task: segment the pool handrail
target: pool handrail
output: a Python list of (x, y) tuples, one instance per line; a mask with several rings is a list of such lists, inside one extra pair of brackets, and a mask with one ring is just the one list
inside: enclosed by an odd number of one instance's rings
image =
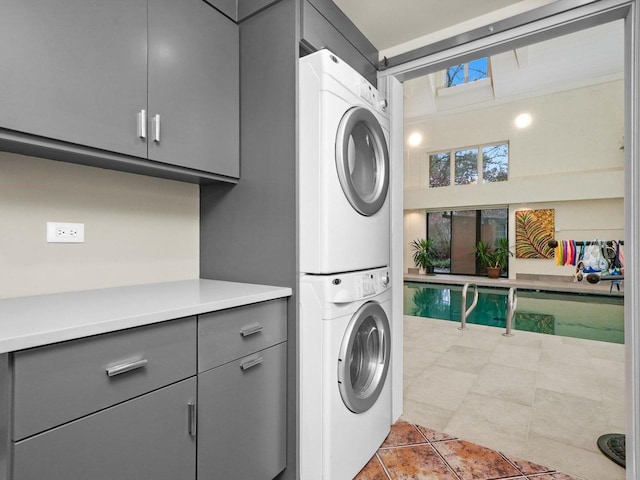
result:
[[(469, 330), (466, 326), (466, 319), (468, 315), (470, 315), (475, 308), (478, 302), (478, 289), (476, 284), (465, 283), (462, 290), (462, 299), (461, 324), (458, 330)], [(467, 291), (470, 286), (472, 286), (474, 290), (474, 298), (471, 305), (467, 310), (466, 305)]]
[(506, 321), (506, 331), (501, 335), (505, 336), (510, 337), (514, 335), (512, 332), (513, 320), (517, 307), (517, 287), (510, 287), (508, 294), (507, 306)]

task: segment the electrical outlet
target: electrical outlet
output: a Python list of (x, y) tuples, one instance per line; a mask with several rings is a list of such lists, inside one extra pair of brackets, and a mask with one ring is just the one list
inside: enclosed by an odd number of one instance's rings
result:
[(84, 243), (84, 223), (47, 222), (47, 242), (52, 243)]

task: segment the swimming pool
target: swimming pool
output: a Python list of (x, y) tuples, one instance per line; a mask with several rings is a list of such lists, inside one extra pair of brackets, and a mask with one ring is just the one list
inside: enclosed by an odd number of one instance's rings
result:
[[(518, 297), (517, 308), (514, 320), (514, 330), (521, 330), (624, 344), (624, 297), (614, 296), (586, 295), (523, 290), (518, 289)], [(404, 314), (460, 322), (462, 307), (462, 286), (411, 282), (404, 282)], [(499, 288), (479, 288), (479, 298), (477, 306), (467, 319), (469, 323), (505, 328), (508, 290)], [(469, 289), (467, 296), (467, 306), (471, 305), (473, 298), (473, 289)]]

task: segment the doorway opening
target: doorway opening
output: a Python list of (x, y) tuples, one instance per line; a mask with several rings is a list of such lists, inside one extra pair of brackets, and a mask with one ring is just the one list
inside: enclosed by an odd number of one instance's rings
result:
[[(493, 43), (489, 40), (483, 43), (481, 42), (482, 46), (464, 47), (462, 46), (451, 49), (445, 52), (437, 53), (433, 55), (419, 67), (413, 65), (402, 71), (397, 67), (393, 69), (385, 74), (388, 82), (388, 87), (391, 97), (397, 99), (397, 84), (395, 87), (393, 83), (396, 80), (405, 82), (405, 92), (406, 94), (407, 81), (422, 76), (435, 73), (450, 65), (459, 64), (461, 60), (467, 60), (487, 54), (491, 54), (497, 50), (500, 54), (508, 50), (505, 44), (508, 40), (500, 39), (503, 43), (497, 42)], [(468, 194), (462, 195), (460, 192), (452, 192), (447, 196), (445, 193), (440, 200), (441, 204), (436, 203), (430, 205), (431, 208), (413, 204), (419, 196), (417, 189), (412, 190), (406, 188), (407, 178), (412, 179), (427, 179), (428, 177), (424, 171), (420, 171), (417, 163), (412, 163), (405, 158), (405, 165), (404, 169), (405, 173), (404, 203), (404, 207), (410, 209), (414, 212), (421, 208), (429, 211), (429, 213), (435, 213), (450, 210), (473, 206), (473, 201), (469, 199), (474, 197), (474, 195)], [(625, 144), (624, 140), (620, 138), (616, 150), (613, 154), (618, 154), (623, 166), (620, 170), (618, 176), (624, 178), (624, 165), (630, 165), (630, 161), (633, 155), (629, 150), (629, 140)], [(570, 199), (553, 199), (552, 202), (547, 202), (540, 198), (536, 198), (534, 202), (527, 198), (519, 201), (523, 204), (521, 208), (529, 208), (530, 205), (541, 208), (549, 207), (548, 203), (555, 203), (561, 201), (584, 202), (588, 202), (594, 198), (585, 197), (581, 199), (574, 198)], [(627, 244), (629, 247), (629, 234), (630, 220), (638, 213), (634, 213), (633, 209), (629, 209), (629, 204), (625, 205), (628, 209), (625, 214), (617, 214), (623, 216), (624, 220), (622, 227), (622, 232), (615, 232), (615, 236), (619, 238), (622, 237), (627, 237)], [(591, 18), (588, 25), (583, 22), (577, 22), (573, 27), (573, 31), (580, 31), (584, 30), (586, 26), (591, 27), (599, 23), (604, 24), (609, 23), (612, 19), (610, 15), (604, 15), (599, 22)], [(397, 278), (404, 270), (408, 262), (404, 261), (403, 255), (394, 250), (395, 254), (394, 261), (395, 266), (394, 271)], [(626, 126), (625, 123), (624, 95), (623, 93), (621, 121), (623, 125), (622, 132), (628, 135), (631, 133), (636, 134), (630, 129), (629, 122), (634, 120), (633, 118), (629, 119), (629, 112), (626, 113)], [(605, 209), (609, 208), (619, 212), (624, 209), (625, 194), (619, 192), (617, 196), (617, 206), (608, 201), (613, 199), (609, 198), (605, 203), (608, 203)], [(567, 34), (566, 23), (550, 34), (549, 29), (541, 36), (546, 40), (559, 35)], [(624, 92), (628, 95), (630, 92), (635, 95), (637, 86), (628, 81), (626, 87), (624, 80), (619, 78), (618, 81), (621, 86), (620, 90)], [(496, 202), (486, 201), (486, 193), (479, 190), (476, 196), (476, 201), (486, 208), (495, 205)], [(624, 403), (623, 399), (625, 394), (624, 380), (622, 388), (617, 389), (615, 396), (617, 397), (618, 407), (622, 406), (624, 412)], [(525, 43), (528, 45), (532, 43), (531, 39), (540, 40), (540, 35), (538, 31), (537, 34), (532, 34), (530, 42), (523, 42), (522, 37), (518, 37), (513, 41), (520, 48)], [(404, 238), (400, 239), (396, 237), (395, 242), (395, 248), (404, 251), (404, 244), (412, 238)], [(633, 318), (627, 318), (626, 322), (628, 331), (635, 334), (635, 322)], [(633, 395), (637, 389), (633, 383), (627, 385), (627, 393)], [(636, 352), (629, 359), (634, 363), (627, 367), (629, 371), (633, 371), (637, 360), (635, 356)], [(630, 419), (629, 423), (632, 427), (636, 427), (637, 422), (634, 414), (629, 414)], [(628, 10), (620, 13), (619, 18), (624, 18), (628, 13), (629, 4), (621, 6)], [(576, 176), (584, 166), (578, 164), (573, 171)], [(624, 420), (620, 420), (620, 416), (618, 416), (617, 424), (624, 429)], [(631, 446), (635, 440), (633, 437), (634, 428), (633, 431), (629, 434)], [(572, 218), (570, 213), (571, 207), (565, 211), (567, 218)], [(507, 188), (501, 193), (514, 194), (514, 199), (516, 195)], [(450, 145), (443, 148), (455, 148), (457, 145), (450, 141)], [(402, 304), (402, 300), (396, 297), (395, 305)], [(547, 357), (552, 354), (548, 353), (541, 353), (540, 358)], [(581, 229), (571, 227), (575, 231), (571, 235), (577, 236), (577, 232)], [(506, 203), (511, 206), (511, 200), (499, 202), (503, 205)], [(517, 209), (510, 207), (510, 215), (514, 214)], [(630, 287), (635, 288), (633, 284), (629, 285), (629, 279), (627, 279), (627, 291)], [(624, 363), (625, 355), (623, 351), (622, 355), (623, 359), (622, 368), (624, 371)], [(627, 52), (627, 63), (629, 57), (636, 54)], [(510, 236), (514, 236), (513, 227), (510, 227)], [(481, 143), (490, 139), (478, 139), (477, 142)], [(466, 430), (471, 432), (473, 427), (467, 425)], [(637, 398), (632, 398), (632, 404), (637, 404)], [(429, 188), (423, 185), (417, 187), (426, 190)], [(601, 187), (607, 182), (603, 181), (601, 176)], [(512, 172), (511, 167), (513, 163), (510, 163), (510, 178)], [(553, 182), (550, 175), (546, 180)], [(510, 276), (518, 273), (517, 268)], [(630, 37), (627, 29), (627, 42)], [(431, 148), (430, 151), (438, 150), (438, 148)], [(392, 112), (392, 130), (394, 117)], [(395, 149), (396, 154), (399, 152), (400, 148)], [(398, 197), (396, 197), (396, 205), (398, 205)], [(631, 308), (627, 308), (627, 312), (631, 312)], [(627, 191), (629, 191), (629, 185), (627, 182)], [(400, 211), (396, 208), (395, 212), (396, 214)], [(529, 163), (530, 167), (536, 163)], [(617, 186), (624, 192), (624, 188)], [(425, 211), (425, 225), (427, 216)], [(598, 436), (593, 439), (594, 444)], [(447, 131), (452, 132), (451, 127)], [(512, 161), (513, 156), (510, 157), (510, 162)], [(426, 161), (422, 165), (429, 164)], [(405, 131), (408, 134), (413, 132)], [(547, 158), (551, 157), (553, 155), (548, 155)], [(603, 213), (604, 209), (598, 212)], [(623, 180), (622, 185), (626, 184)], [(626, 198), (627, 202), (631, 199)], [(620, 50), (620, 44), (617, 45)], [(473, 58), (469, 52), (472, 52)], [(396, 91), (394, 97), (394, 88)], [(632, 144), (631, 148), (635, 150)], [(620, 230), (619, 227), (614, 230)], [(535, 30), (534, 26), (531, 31)], [(599, 173), (603, 174), (604, 170)], [(594, 197), (598, 196), (597, 192)], [(560, 446), (556, 443), (556, 447)], [(400, 140), (399, 137), (395, 139)], [(539, 158), (543, 158), (541, 155)], [(416, 173), (416, 167), (418, 170)], [(602, 216), (607, 217), (607, 215)], [(405, 224), (406, 226), (406, 217)]]

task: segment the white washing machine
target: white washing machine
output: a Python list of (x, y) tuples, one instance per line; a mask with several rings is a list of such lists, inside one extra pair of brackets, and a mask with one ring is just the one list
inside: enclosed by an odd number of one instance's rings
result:
[(300, 272), (326, 274), (367, 269), (389, 265), (390, 232), (388, 191), (390, 170), (388, 150), (389, 118), (386, 112), (386, 105), (372, 85), (348, 65), (327, 50), (322, 50), (300, 59), (299, 78), (299, 198)]
[(389, 285), (389, 269), (385, 268), (331, 275), (305, 275), (300, 278), (300, 303), (301, 311), (299, 331), (300, 480), (351, 480), (366, 464), (383, 442), (390, 430), (391, 422), (390, 334), (391, 292)]

